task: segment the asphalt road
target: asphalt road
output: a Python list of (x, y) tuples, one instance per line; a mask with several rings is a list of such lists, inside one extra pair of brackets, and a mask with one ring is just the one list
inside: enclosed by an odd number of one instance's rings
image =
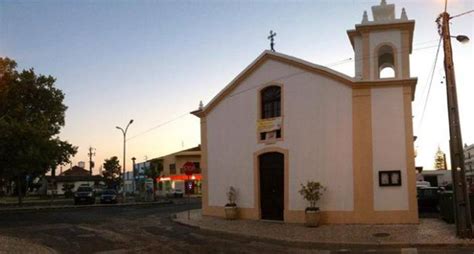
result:
[(472, 254), (473, 250), (464, 248), (450, 249), (443, 248), (411, 250), (411, 252), (404, 252), (400, 249), (379, 249), (371, 247), (331, 246), (314, 246), (267, 240), (259, 240), (251, 238), (202, 230), (174, 223), (170, 218), (174, 213), (200, 207), (200, 203), (196, 202), (192, 204), (173, 204), (135, 207), (104, 207), (62, 210), (0, 214), (0, 235), (15, 237), (23, 239), (50, 247), (60, 253), (94, 253), (98, 252), (109, 253), (326, 253), (468, 253)]

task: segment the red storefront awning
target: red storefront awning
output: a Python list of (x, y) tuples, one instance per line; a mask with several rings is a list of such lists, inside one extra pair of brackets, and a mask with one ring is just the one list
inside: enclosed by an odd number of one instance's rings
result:
[(183, 174), (181, 175), (174, 175), (167, 177), (158, 177), (157, 180), (158, 182), (167, 181), (184, 181), (189, 179), (190, 180), (200, 180), (202, 179), (202, 175), (200, 174), (193, 174), (192, 176), (188, 177), (187, 175)]

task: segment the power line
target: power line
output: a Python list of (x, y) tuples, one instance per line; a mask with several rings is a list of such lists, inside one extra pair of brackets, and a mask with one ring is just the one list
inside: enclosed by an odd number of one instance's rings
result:
[(421, 127), (424, 117), (428, 100), (429, 99), (430, 91), (431, 89), (434, 76), (438, 58), (441, 44), (442, 40), (442, 37), (440, 37), (439, 41), (438, 46), (433, 64), (433, 67), (431, 71), (431, 76), (429, 80), (428, 87), (428, 91), (426, 96), (419, 124), (419, 127)]
[(171, 123), (184, 117), (190, 115), (190, 113), (188, 112), (186, 113), (181, 115), (177, 117), (167, 121), (163, 122), (148, 129), (127, 139), (127, 141), (133, 139), (137, 137), (145, 134), (154, 130), (167, 124)]
[(473, 13), (474, 11), (474, 10), (469, 10), (471, 11), (467, 11), (463, 13), (456, 15), (450, 17), (450, 19), (451, 19), (461, 16), (471, 13)]
[[(374, 56), (363, 56), (353, 59), (351, 58), (342, 60), (337, 62), (336, 62), (333, 63), (325, 66), (330, 67), (338, 65), (347, 63), (353, 61), (360, 61), (366, 59), (374, 58)], [(427, 49), (434, 48), (438, 46), (436, 45), (429, 45), (431, 46), (427, 46), (413, 49), (413, 51), (417, 51)], [(402, 53), (409, 52), (409, 48), (405, 48), (407, 47), (401, 49), (404, 49), (399, 52), (400, 53)]]
[(438, 40), (439, 39), (436, 39), (427, 41), (422, 42), (418, 42), (412, 44), (414, 45), (420, 45), (427, 44), (433, 42), (437, 42)]
[[(152, 131), (163, 126), (178, 120), (190, 114), (191, 113), (187, 112), (177, 117), (154, 126), (146, 130), (127, 139), (127, 141), (136, 138)], [(307, 73), (307, 71), (299, 71), (301, 72), (297, 72), (282, 76), (272, 80), (273, 81), (277, 81), (285, 79), (296, 76), (298, 75)], [(228, 98), (230, 98), (243, 93), (257, 88), (261, 86), (260, 83), (259, 85), (251, 87), (241, 91), (228, 95)], [(356, 60), (350, 57), (333, 63), (332, 65), (328, 65), (328, 67), (337, 65)], [(435, 47), (438, 47), (438, 50), (437, 55), (439, 51), (439, 43), (438, 46), (435, 45), (418, 48), (413, 49), (413, 51), (426, 49)], [(362, 60), (366, 58), (372, 58), (372, 56), (370, 57), (360, 57), (356, 59), (357, 61)], [(404, 52), (409, 51), (409, 47), (399, 52), (400, 53)], [(419, 44), (425, 44), (433, 41), (426, 41)]]

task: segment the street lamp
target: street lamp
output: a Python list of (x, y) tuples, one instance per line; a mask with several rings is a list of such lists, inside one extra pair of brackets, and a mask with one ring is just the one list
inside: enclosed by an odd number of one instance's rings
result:
[(460, 35), (456, 36), (450, 36), (457, 39), (455, 40), (457, 40), (462, 43), (468, 43), (470, 39), (469, 38), (468, 36), (463, 35)]
[(123, 135), (123, 171), (122, 180), (123, 196), (125, 199), (125, 181), (126, 163), (126, 136), (129, 126), (133, 123), (133, 119), (131, 119), (124, 130), (124, 129), (118, 126), (115, 127), (121, 131)]

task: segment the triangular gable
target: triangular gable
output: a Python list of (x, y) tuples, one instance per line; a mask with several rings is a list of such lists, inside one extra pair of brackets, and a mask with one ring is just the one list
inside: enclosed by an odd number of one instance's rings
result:
[(358, 81), (346, 75), (326, 67), (308, 62), (303, 60), (280, 53), (267, 50), (261, 54), (248, 66), (238, 75), (222, 90), (203, 108), (192, 112), (191, 113), (199, 117), (205, 116), (226, 97), (239, 86), (241, 82), (249, 76), (268, 60), (273, 60), (306, 70), (309, 72), (315, 73), (340, 82), (341, 83), (351, 87), (369, 85), (403, 85), (403, 82), (409, 81), (408, 85), (413, 86), (413, 94), (414, 92), (414, 87), (416, 83), (416, 79), (400, 80), (388, 80), (366, 81)]

